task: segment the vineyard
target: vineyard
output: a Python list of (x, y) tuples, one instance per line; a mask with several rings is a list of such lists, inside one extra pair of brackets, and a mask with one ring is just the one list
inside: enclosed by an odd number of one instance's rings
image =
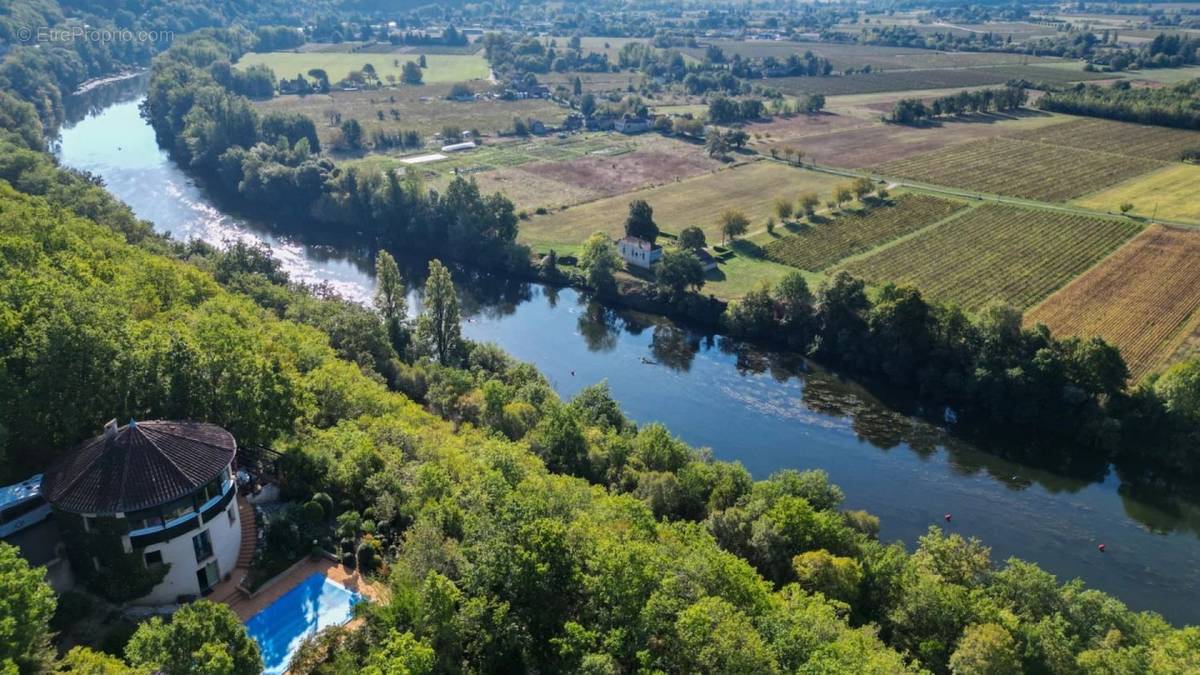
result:
[(1057, 146), (1099, 151), (1133, 157), (1165, 161), (1177, 161), (1185, 149), (1200, 148), (1200, 132), (1097, 119), (1075, 119), (1067, 122), (1005, 134), (1007, 138), (1042, 143)]
[(969, 310), (977, 310), (993, 298), (1023, 309), (1033, 305), (1094, 264), (1138, 232), (1138, 226), (1130, 222), (988, 204), (979, 207), (923, 233), (846, 266), (850, 272), (876, 283), (893, 282), (914, 285), (929, 297), (943, 302), (954, 302)]
[(1165, 166), (1159, 161), (1005, 138), (993, 138), (953, 146), (885, 164), (876, 170), (882, 174), (933, 184), (950, 186), (972, 191), (1046, 201), (1063, 201), (1096, 191), (1124, 180)]
[(863, 213), (848, 213), (824, 224), (800, 226), (794, 235), (782, 237), (764, 246), (765, 256), (772, 261), (812, 271), (819, 271), (843, 258), (872, 249), (882, 244), (933, 224), (964, 208), (964, 204), (925, 195), (907, 194), (897, 198), (892, 205), (878, 207)]
[(1045, 323), (1056, 334), (1086, 337), (1097, 335), (1119, 347), (1135, 379), (1151, 371), (1167, 360), (1186, 336), (1185, 329), (1200, 317), (1200, 265), (1194, 264), (1200, 257), (1200, 232), (1155, 226), (1141, 234), (1098, 266), (1079, 277), (1028, 314), (1025, 321), (1030, 325)]

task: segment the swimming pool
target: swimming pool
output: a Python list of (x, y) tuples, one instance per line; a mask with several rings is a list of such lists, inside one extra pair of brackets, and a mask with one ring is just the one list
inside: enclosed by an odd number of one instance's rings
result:
[(248, 632), (258, 643), (261, 651), (266, 675), (280, 675), (285, 672), (291, 657), (305, 637), (329, 626), (345, 623), (351, 618), (353, 606), (361, 600), (362, 596), (327, 578), (324, 574), (317, 571), (250, 619), (246, 624)]

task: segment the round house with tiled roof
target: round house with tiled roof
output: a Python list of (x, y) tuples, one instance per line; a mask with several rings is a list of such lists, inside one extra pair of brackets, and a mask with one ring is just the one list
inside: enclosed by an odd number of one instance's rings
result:
[(84, 534), (67, 541), (74, 566), (91, 565), (81, 576), (116, 571), (102, 569), (111, 562), (112, 551), (124, 551), (120, 564), (128, 566), (130, 556), (136, 556), (148, 571), (163, 574), (162, 580), (136, 602), (157, 605), (205, 595), (236, 566), (241, 542), (240, 516), (237, 507), (233, 464), (237, 448), (233, 435), (220, 427), (205, 423), (162, 421), (134, 421), (119, 427), (115, 420), (106, 425), (103, 433), (76, 446), (45, 472), (41, 492), (54, 509), (61, 528)]

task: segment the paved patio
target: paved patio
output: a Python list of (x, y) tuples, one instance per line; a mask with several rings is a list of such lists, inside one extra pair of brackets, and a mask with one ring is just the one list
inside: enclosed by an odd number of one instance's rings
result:
[[(249, 596), (239, 590), (234, 589), (236, 592), (219, 595), (222, 590), (220, 586), (213, 592), (212, 597), (230, 606), (238, 616), (241, 621), (246, 622), (261, 610), (267, 607), (314, 573), (320, 573), (351, 590), (373, 601), (384, 601), (384, 588), (380, 585), (369, 581), (356, 571), (349, 570), (342, 565), (327, 558), (313, 558), (309, 557), (298, 563), (280, 575), (269, 581), (260, 590)], [(221, 584), (234, 584), (239, 577), (235, 578)]]

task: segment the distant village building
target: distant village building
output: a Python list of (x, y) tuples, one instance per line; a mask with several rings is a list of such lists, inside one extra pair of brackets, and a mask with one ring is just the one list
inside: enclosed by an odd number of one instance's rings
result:
[(115, 419), (106, 425), (102, 434), (77, 445), (45, 472), (40, 491), (52, 507), (76, 575), (111, 572), (103, 568), (112, 550), (136, 554), (147, 569), (166, 567), (166, 574), (150, 592), (135, 601), (141, 604), (164, 605), (208, 594), (219, 581), (237, 567), (242, 541), (241, 517), (235, 499), (237, 492), (233, 463), (238, 449), (233, 435), (220, 427), (205, 423), (161, 421), (133, 422), (119, 428)]
[(647, 131), (651, 128), (651, 121), (645, 117), (637, 116), (632, 116), (627, 114), (614, 121), (614, 129), (622, 133), (629, 134), (641, 133)]
[(615, 123), (615, 116), (606, 113), (604, 114), (596, 114), (587, 118), (586, 123), (587, 130), (592, 131), (600, 131), (613, 130)]
[(618, 241), (618, 251), (622, 258), (629, 264), (648, 269), (656, 262), (660, 261), (662, 254), (661, 246), (646, 241), (640, 238), (627, 236)]

